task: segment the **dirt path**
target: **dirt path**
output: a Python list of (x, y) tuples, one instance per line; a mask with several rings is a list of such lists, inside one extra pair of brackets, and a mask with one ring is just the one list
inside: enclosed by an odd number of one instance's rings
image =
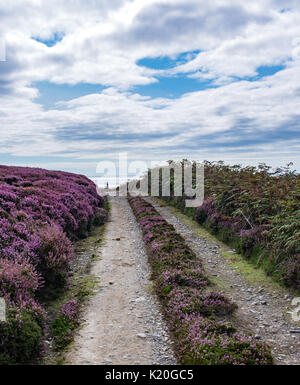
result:
[(267, 342), (271, 346), (274, 357), (277, 364), (300, 364), (300, 334), (290, 334), (291, 329), (294, 325), (288, 313), (291, 305), (292, 297), (288, 291), (276, 285), (273, 285), (266, 281), (265, 285), (262, 279), (258, 284), (250, 282), (244, 274), (236, 270), (230, 263), (230, 259), (223, 254), (224, 248), (231, 253), (234, 260), (234, 252), (219, 242), (214, 242), (196, 234), (193, 226), (188, 224), (186, 220), (182, 219), (178, 215), (174, 216), (169, 208), (160, 206), (157, 202), (153, 202), (150, 198), (146, 199), (153, 204), (160, 213), (168, 222), (174, 226), (177, 232), (183, 236), (193, 251), (201, 258), (205, 269), (211, 277), (221, 284), (222, 291), (236, 303), (239, 307), (233, 320), (240, 330), (253, 333), (257, 339)]
[(138, 226), (126, 198), (109, 198), (112, 207), (111, 218), (105, 231), (105, 243), (101, 250), (101, 261), (96, 261), (90, 273), (100, 277), (100, 287), (90, 301), (83, 315), (83, 325), (76, 335), (74, 343), (66, 354), (66, 364), (107, 364), (120, 365), (143, 364), (176, 364), (171, 348), (166, 326), (163, 321), (156, 299), (150, 294), (150, 283), (148, 279), (150, 272), (147, 262), (147, 256)]

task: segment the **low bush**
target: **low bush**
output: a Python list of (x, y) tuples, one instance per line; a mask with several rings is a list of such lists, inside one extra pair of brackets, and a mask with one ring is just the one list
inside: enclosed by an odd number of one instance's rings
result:
[(17, 304), (9, 303), (7, 311), (7, 318), (6, 322), (0, 322), (0, 364), (23, 364), (34, 360), (42, 355), (45, 351), (44, 337), (46, 330), (46, 314), (42, 307), (33, 300), (28, 299), (22, 301)]
[[(261, 164), (257, 167), (228, 166), (221, 162), (205, 162), (205, 199), (201, 207), (186, 209), (185, 204), (185, 196), (179, 197), (173, 196), (161, 198), (193, 218), (223, 241), (235, 248), (251, 261), (262, 267), (276, 279), (300, 291), (300, 175), (290, 169), (291, 164), (286, 167), (273, 170), (265, 164)], [(171, 177), (171, 192), (173, 192), (174, 181)]]
[(13, 302), (19, 302), (23, 300), (21, 299), (31, 298), (38, 289), (42, 285), (43, 281), (37, 273), (35, 267), (31, 264), (29, 260), (23, 259), (10, 260), (6, 259), (0, 259), (0, 297), (5, 297), (8, 303)]
[(231, 314), (237, 307), (237, 306), (229, 301), (223, 294), (214, 292), (202, 292), (204, 291), (193, 288), (183, 286), (172, 290), (169, 294), (168, 302), (167, 306), (170, 310), (167, 312), (172, 319), (172, 322), (175, 323), (182, 320), (186, 314), (205, 317), (218, 316), (223, 316)]
[(0, 166), (0, 296), (5, 298), (8, 310), (8, 323), (0, 323), (0, 363), (24, 363), (32, 360), (43, 353), (46, 324), (46, 314), (37, 301), (53, 298), (58, 295), (66, 283), (69, 271), (69, 263), (74, 255), (72, 241), (87, 235), (93, 225), (101, 225), (106, 221), (107, 217), (104, 198), (98, 195), (96, 185), (86, 177), (69, 173), (28, 168)]
[(231, 325), (221, 324), (204, 318), (200, 316), (188, 315), (179, 323), (176, 334), (175, 348), (180, 356), (182, 364), (191, 365), (269, 365), (272, 361), (269, 349), (266, 345), (260, 344), (252, 337), (239, 334)]
[(75, 329), (79, 324), (78, 318), (79, 316), (79, 303), (75, 298), (74, 300), (70, 300), (63, 304), (60, 310), (60, 312), (56, 319), (52, 322), (51, 327), (51, 335), (53, 339), (56, 348), (61, 349), (65, 347), (70, 344), (73, 340), (73, 333)]
[(58, 227), (54, 225), (48, 225), (38, 230), (37, 235), (38, 233), (39, 242), (35, 251), (37, 256), (36, 261), (36, 265), (44, 279), (45, 283), (39, 292), (39, 294), (44, 293), (44, 297), (55, 297), (55, 293), (65, 286), (68, 274), (70, 261), (73, 259), (74, 255), (73, 245), (64, 232)]

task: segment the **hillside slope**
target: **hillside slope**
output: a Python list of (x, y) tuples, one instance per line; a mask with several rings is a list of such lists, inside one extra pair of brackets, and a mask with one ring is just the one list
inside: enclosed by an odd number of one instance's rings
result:
[(98, 195), (95, 184), (86, 177), (64, 172), (28, 168), (0, 166), (0, 296), (5, 298), (7, 306), (7, 322), (0, 323), (0, 363), (21, 363), (29, 361), (39, 356), (44, 351), (44, 339), (46, 324), (46, 313), (40, 304), (40, 299), (52, 297), (56, 295), (57, 290), (66, 284), (69, 264), (74, 255), (72, 240), (87, 236), (93, 225), (102, 225), (106, 220), (107, 213), (104, 207), (104, 199)]

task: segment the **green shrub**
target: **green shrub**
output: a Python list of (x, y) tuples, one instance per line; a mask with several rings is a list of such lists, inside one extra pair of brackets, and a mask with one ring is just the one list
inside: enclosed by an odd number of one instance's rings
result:
[(44, 334), (46, 322), (44, 311), (34, 302), (23, 304), (22, 308), (10, 307), (7, 312), (7, 322), (0, 322), (0, 364), (4, 365), (15, 364), (22, 364), (30, 362), (43, 353), (44, 347)]

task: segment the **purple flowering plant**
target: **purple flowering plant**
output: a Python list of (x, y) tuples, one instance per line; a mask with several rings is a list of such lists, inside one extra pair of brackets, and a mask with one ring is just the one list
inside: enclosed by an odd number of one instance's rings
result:
[[(74, 256), (72, 241), (87, 236), (93, 225), (101, 225), (106, 221), (107, 215), (104, 198), (98, 195), (96, 185), (86, 177), (65, 172), (29, 168), (0, 166), (0, 296), (4, 297), (7, 303), (8, 313), (8, 323), (0, 323), (0, 363), (22, 363), (35, 359), (44, 351), (43, 344), (46, 327), (46, 314), (39, 303), (39, 299), (55, 292), (58, 287), (65, 285), (70, 267), (70, 262)], [(71, 315), (68, 305), (65, 309), (67, 316)], [(56, 288), (50, 292), (50, 287)]]
[[(174, 344), (175, 353), (180, 363), (187, 364), (206, 364), (247, 365), (251, 364), (260, 365), (271, 364), (273, 359), (269, 347), (256, 341), (253, 337), (239, 334), (228, 320), (231, 313), (238, 307), (224, 295), (216, 291), (203, 268), (201, 262), (187, 245), (182, 237), (176, 233), (175, 229), (160, 216), (153, 206), (140, 197), (129, 196), (128, 199), (134, 213), (143, 233), (143, 239), (146, 245), (156, 292), (161, 303), (163, 313), (169, 328)], [(204, 207), (209, 213), (213, 213), (213, 208), (210, 201), (205, 203)]]

